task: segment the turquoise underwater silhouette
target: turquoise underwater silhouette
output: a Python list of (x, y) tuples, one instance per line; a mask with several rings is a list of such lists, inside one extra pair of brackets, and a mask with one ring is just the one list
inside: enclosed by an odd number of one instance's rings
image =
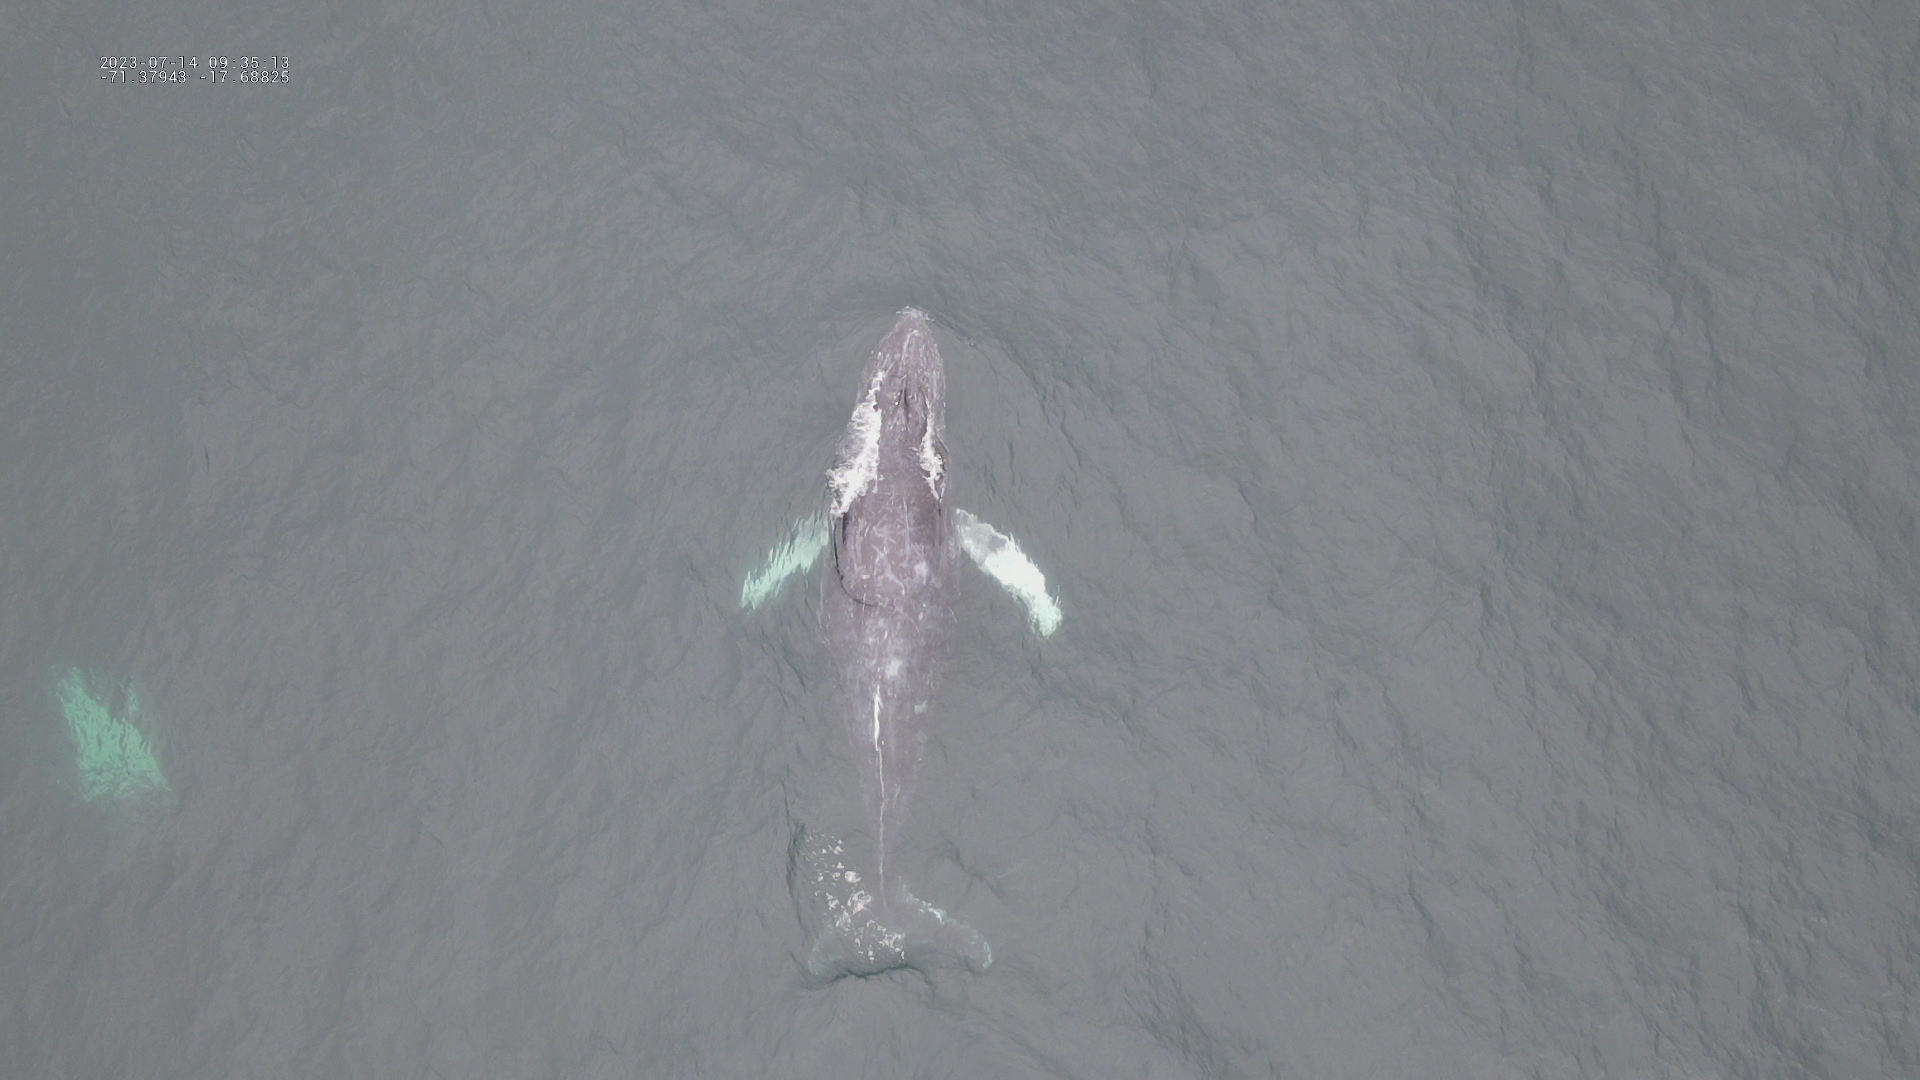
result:
[(76, 668), (61, 676), (55, 692), (63, 712), (70, 738), (75, 748), (81, 795), (89, 802), (105, 798), (120, 799), (171, 790), (157, 760), (136, 724), (140, 710), (137, 694), (128, 688), (119, 717), (94, 693), (89, 679)]

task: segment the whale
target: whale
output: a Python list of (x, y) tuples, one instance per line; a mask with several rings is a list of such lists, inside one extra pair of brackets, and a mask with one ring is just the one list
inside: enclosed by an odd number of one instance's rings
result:
[(945, 643), (951, 631), (961, 554), (1023, 604), (1036, 633), (1050, 636), (1060, 623), (1060, 610), (1041, 572), (1010, 537), (947, 501), (948, 460), (945, 442), (945, 373), (929, 316), (919, 308), (902, 309), (863, 367), (853, 410), (825, 479), (825, 509), (799, 522), (742, 585), (741, 607), (756, 608), (778, 593), (781, 583), (825, 560), (820, 585), (820, 636), (833, 673), (833, 710), (839, 717), (858, 777), (868, 851), (833, 833), (796, 825), (788, 858), (789, 885), (808, 940), (805, 966), (811, 975), (827, 979), (953, 961), (982, 972), (992, 965), (992, 949), (983, 933), (912, 893), (891, 863), (922, 756)]

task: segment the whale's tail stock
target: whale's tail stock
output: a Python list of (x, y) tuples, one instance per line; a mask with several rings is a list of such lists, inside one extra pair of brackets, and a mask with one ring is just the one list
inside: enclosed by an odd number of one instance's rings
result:
[(846, 843), (836, 836), (797, 826), (791, 842), (788, 873), (790, 891), (809, 941), (803, 963), (810, 977), (826, 983), (847, 975), (866, 977), (897, 969), (925, 969), (961, 965), (978, 974), (992, 965), (991, 946), (979, 931), (912, 895), (898, 880), (883, 881), (858, 869)]

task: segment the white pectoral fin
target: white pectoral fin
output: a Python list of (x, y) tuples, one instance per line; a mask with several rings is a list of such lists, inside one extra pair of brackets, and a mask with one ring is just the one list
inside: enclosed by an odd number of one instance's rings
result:
[(785, 539), (769, 553), (760, 568), (749, 574), (744, 581), (740, 601), (742, 608), (755, 609), (778, 593), (787, 578), (810, 571), (828, 542), (824, 515), (815, 514), (795, 522)]
[(1043, 636), (1049, 636), (1060, 624), (1062, 614), (1058, 603), (1048, 593), (1044, 574), (1021, 550), (1014, 540), (965, 510), (954, 508), (953, 513), (961, 546), (981, 570), (994, 579), (1025, 606), (1034, 629)]

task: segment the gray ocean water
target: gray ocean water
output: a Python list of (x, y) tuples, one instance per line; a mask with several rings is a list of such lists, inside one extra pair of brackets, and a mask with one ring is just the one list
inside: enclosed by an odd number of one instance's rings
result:
[[(49, 4), (0, 8), (0, 1078), (991, 1077), (1856, 1078), (1920, 1076), (1920, 9), (1905, 3), (1069, 3)], [(852, 784), (817, 635), (817, 589), (743, 613), (741, 579), (820, 494), (866, 353), (903, 304), (934, 314), (947, 364), (952, 498), (1018, 539), (1060, 597), (1065, 622), (1044, 640), (969, 566), (903, 851), (914, 886), (991, 938), (995, 963), (809, 983), (787, 859), (806, 801)], [(228, 56), (225, 83), (103, 80), (113, 56)], [(285, 57), (286, 83), (242, 82), (242, 57)]]

